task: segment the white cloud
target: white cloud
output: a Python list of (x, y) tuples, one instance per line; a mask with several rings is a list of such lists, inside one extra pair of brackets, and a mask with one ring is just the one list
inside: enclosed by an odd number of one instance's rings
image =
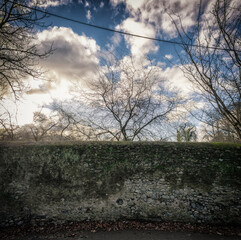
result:
[(173, 58), (174, 57), (170, 54), (166, 54), (165, 57), (166, 58), (169, 60)]
[(142, 17), (141, 15), (142, 21), (154, 22), (157, 32), (161, 31), (166, 34), (171, 38), (176, 36), (177, 32), (175, 26), (172, 21), (171, 17), (167, 14), (169, 14), (177, 21), (177, 17), (174, 15), (180, 16), (184, 29), (186, 29), (193, 25), (195, 22), (198, 11), (199, 0), (195, 0), (191, 1), (187, 0), (173, 0), (165, 1), (153, 0), (147, 2), (144, 7), (144, 12), (142, 9)]
[(90, 10), (88, 10), (86, 16), (86, 17), (89, 21), (91, 18), (91, 14)]
[(115, 7), (116, 6), (121, 3), (125, 1), (126, 0), (110, 0), (110, 3), (113, 4), (111, 5)]
[(82, 87), (86, 86), (87, 82), (95, 76), (95, 72), (99, 63), (98, 57), (99, 47), (96, 42), (96, 41), (83, 35), (75, 34), (72, 29), (63, 27), (53, 27), (38, 33), (37, 38), (39, 49), (42, 51), (49, 49), (49, 46), (53, 45), (54, 52), (47, 58), (40, 61), (39, 65), (46, 71), (45, 76), (50, 81), (44, 80), (39, 80), (29, 79), (29, 85), (32, 89), (23, 96), (24, 99), (19, 104), (18, 118), (20, 126), (21, 125), (28, 123), (32, 121), (33, 112), (38, 110), (40, 106), (51, 103), (55, 99), (64, 101), (63, 100), (71, 98), (70, 91), (73, 81)]
[(104, 6), (104, 2), (101, 2), (100, 4), (100, 8), (103, 8)]
[(118, 46), (120, 44), (121, 40), (121, 34), (117, 33), (115, 33), (112, 37), (111, 39), (114, 45), (114, 46)]
[(110, 2), (114, 8), (115, 7), (119, 4), (122, 3), (126, 2), (125, 3), (128, 11), (130, 11), (132, 9), (136, 10), (142, 6), (146, 1), (147, 0), (110, 0)]
[[(84, 35), (75, 34), (72, 29), (63, 27), (55, 27), (42, 31), (37, 34), (39, 49), (43, 51), (47, 50), (52, 45), (54, 52), (47, 58), (40, 61), (40, 65), (46, 72), (44, 77), (50, 81), (38, 81), (36, 86), (36, 81), (30, 81), (31, 90), (27, 91), (28, 95), (50, 94), (50, 98), (63, 98), (67, 96), (70, 87), (70, 83), (75, 82), (84, 86), (88, 80), (92, 78), (98, 65), (99, 61), (97, 55), (100, 49), (95, 40), (89, 38)], [(65, 94), (62, 93), (66, 90)]]
[[(209, 1), (207, 5), (205, 10), (205, 14), (202, 15), (201, 19), (201, 23), (200, 25), (201, 29), (199, 35), (199, 43), (197, 39), (195, 44), (200, 45), (206, 45), (208, 40), (209, 42), (209, 46), (216, 46), (216, 42), (219, 37), (220, 33), (217, 21), (213, 13), (214, 3), (213, 1)], [(228, 12), (227, 10), (227, 15), (226, 19), (227, 21), (226, 25), (228, 26), (230, 25), (231, 26), (234, 19), (232, 18), (235, 18), (240, 15), (241, 3), (240, 1), (236, 0), (231, 0), (227, 1), (224, 1), (224, 2), (230, 6)], [(210, 25), (212, 29), (212, 36), (210, 36)], [(222, 5), (223, 1), (220, 1), (220, 5)], [(225, 43), (222, 45), (225, 46)], [(220, 40), (223, 41), (223, 39)]]
[(73, 0), (34, 0), (32, 3), (33, 6), (37, 1), (39, 3), (37, 4), (43, 8), (54, 7), (56, 7), (62, 5), (67, 5), (73, 2), (71, 1)]
[(172, 85), (174, 87), (180, 90), (183, 94), (187, 95), (193, 93), (193, 87), (192, 85), (184, 75), (181, 69), (175, 66), (171, 67), (169, 67), (162, 71), (161, 75), (160, 76), (168, 80), (168, 83)]
[[(110, 2), (114, 8), (120, 3), (124, 3), (126, 7), (126, 11), (129, 13), (130, 17), (134, 19), (139, 22), (146, 24), (153, 24), (155, 29), (155, 35), (164, 37), (168, 38), (172, 38), (177, 37), (177, 31), (175, 26), (173, 23), (174, 19), (180, 28), (180, 20), (185, 31), (196, 24), (198, 14), (199, 10), (200, 1), (198, 0), (158, 0), (151, 0), (147, 1), (143, 0), (111, 0)], [(202, 0), (202, 13), (203, 11), (202, 19), (203, 23), (205, 20), (209, 26), (213, 26), (214, 23), (213, 18), (212, 11), (215, 1), (216, 0)], [(241, 4), (240, 0), (231, 0), (227, 2), (235, 9), (240, 8)]]
[(137, 0), (139, 1), (133, 0), (126, 0), (126, 4), (130, 11), (131, 9), (131, 8), (136, 11), (142, 7), (146, 1), (147, 0)]
[[(177, 36), (177, 32), (175, 26), (172, 22), (171, 17), (165, 12), (168, 11), (171, 13), (179, 15), (181, 18), (184, 29), (186, 29), (194, 24), (198, 10), (198, 6), (199, 0), (195, 0), (191, 1), (187, 0), (172, 0), (168, 1), (164, 0), (152, 0), (148, 1), (142, 0), (137, 1), (135, 0), (111, 0), (112, 7), (116, 7), (119, 3), (125, 3), (126, 9), (130, 16), (121, 22), (116, 28), (116, 29), (139, 35), (142, 35), (154, 38), (157, 36), (161, 36), (167, 38), (172, 38)], [(128, 36), (123, 36), (126, 42), (130, 49), (132, 55), (139, 58), (143, 58), (147, 54), (156, 52), (158, 49), (158, 45), (155, 45), (155, 42), (151, 40)], [(165, 56), (169, 59), (171, 59), (170, 55)], [(204, 0), (205, 2), (208, 0)]]
[[(146, 39), (125, 35), (124, 37), (131, 51), (132, 56), (137, 58), (141, 58), (145, 56), (147, 54), (151, 52), (155, 52), (159, 49), (158, 48), (154, 43), (153, 41)], [(153, 26), (151, 25), (136, 21), (134, 18), (128, 18), (115, 28), (118, 30), (120, 30), (139, 35), (143, 35), (151, 37), (155, 37), (155, 31)]]
[(90, 4), (87, 0), (85, 3), (85, 7), (90, 7)]
[[(182, 24), (185, 30), (186, 29), (192, 26), (195, 22), (198, 11), (199, 4), (199, 0), (192, 0), (194, 1), (186, 0), (168, 0), (170, 1), (162, 0), (151, 0), (147, 1), (143, 0), (136, 1), (138, 0), (111, 0), (112, 7), (116, 7), (119, 4), (125, 2), (126, 6), (126, 10), (130, 15), (130, 17), (134, 18), (140, 22), (148, 24), (154, 24), (156, 33), (156, 35), (160, 35), (160, 31), (170, 38), (177, 37), (177, 32), (171, 18), (167, 13), (171, 14), (176, 20), (175, 15), (179, 15), (182, 20)], [(203, 0), (203, 4), (207, 4), (208, 0)]]
[(79, 35), (74, 33), (72, 29), (63, 27), (54, 27), (47, 30), (41, 31), (38, 35), (39, 46), (40, 50), (48, 49), (53, 43), (53, 49), (55, 49), (52, 55), (45, 59), (40, 62), (41, 66), (45, 69), (49, 69), (50, 72), (55, 73), (55, 74), (51, 76), (55, 79), (80, 80), (88, 76), (94, 72), (94, 70), (98, 64), (97, 54), (99, 50), (99, 47), (94, 39), (86, 37), (85, 35)]

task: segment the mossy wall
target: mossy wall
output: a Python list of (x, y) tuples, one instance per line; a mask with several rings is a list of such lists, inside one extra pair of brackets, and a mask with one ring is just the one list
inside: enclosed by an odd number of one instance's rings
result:
[(241, 224), (241, 145), (233, 144), (173, 143), (89, 143), (50, 144), (46, 145), (16, 144), (0, 144), (0, 226), (20, 225), (26, 223), (53, 222), (57, 223), (69, 221), (130, 219), (164, 221), (173, 221), (199, 223), (228, 224)]

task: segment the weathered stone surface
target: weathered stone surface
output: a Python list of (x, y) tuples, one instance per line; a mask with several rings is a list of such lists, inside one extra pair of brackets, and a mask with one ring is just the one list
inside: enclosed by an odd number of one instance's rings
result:
[(74, 143), (70, 144), (34, 145), (1, 144), (0, 150), (0, 226), (20, 225), (26, 223), (36, 224), (47, 222), (62, 223), (68, 221), (133, 219), (163, 221), (173, 221), (199, 223), (222, 223), (241, 224), (241, 156), (240, 145), (218, 144), (200, 144), (156, 143)]

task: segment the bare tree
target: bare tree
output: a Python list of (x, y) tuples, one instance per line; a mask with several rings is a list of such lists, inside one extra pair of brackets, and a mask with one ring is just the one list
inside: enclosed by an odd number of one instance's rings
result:
[(3, 140), (11, 140), (11, 141), (16, 139), (16, 133), (19, 127), (17, 124), (16, 117), (2, 104), (0, 104), (1, 109), (0, 116), (0, 139)]
[(15, 136), (14, 140), (27, 141), (33, 141), (54, 140), (58, 140), (59, 138), (58, 139), (59, 134), (57, 126), (58, 126), (58, 121), (53, 117), (55, 116), (48, 116), (48, 117), (43, 113), (42, 112), (42, 108), (40, 111), (34, 112), (33, 118), (33, 122), (30, 124), (26, 124), (18, 128), (19, 129), (15, 132)]
[(34, 112), (33, 121), (33, 123), (28, 125), (29, 130), (30, 130), (33, 137), (35, 141), (39, 141), (44, 139), (57, 124), (58, 123), (54, 121), (49, 118), (44, 114), (40, 111), (38, 112)]
[(59, 140), (73, 140), (92, 141), (99, 140), (95, 130), (89, 127), (84, 125), (78, 111), (75, 112), (75, 108), (73, 113), (70, 110), (70, 106), (73, 104), (69, 102), (65, 102), (65, 104), (61, 103), (54, 102), (51, 106), (48, 106), (58, 119), (58, 124), (55, 129), (58, 136), (59, 136)]
[(205, 113), (209, 124), (208, 125), (204, 125), (202, 129), (203, 135), (203, 139), (208, 141), (215, 142), (235, 142), (240, 141), (234, 128), (226, 118), (220, 118), (220, 114), (214, 111), (210, 111)]
[[(181, 61), (181, 68), (187, 78), (194, 84), (205, 103), (205, 109), (199, 117), (200, 120), (210, 124), (210, 120), (206, 113), (213, 111), (217, 112), (215, 121), (220, 121), (220, 119), (225, 119), (236, 133), (238, 139), (241, 139), (241, 4), (236, 1), (226, 0), (216, 0), (206, 19), (203, 13), (202, 2), (200, 2), (200, 6), (197, 23), (189, 32), (185, 31), (181, 23), (181, 18), (178, 20), (173, 20), (182, 43), (182, 47), (184, 54), (178, 54)], [(203, 47), (196, 47), (198, 45)]]
[[(51, 46), (48, 52), (41, 52), (38, 50), (38, 46), (35, 40), (36, 34), (36, 27), (40, 28), (45, 26), (42, 21), (46, 16), (37, 12), (37, 8), (39, 5), (38, 1), (8, 0), (2, 0), (0, 4), (0, 100), (7, 93), (10, 91), (17, 99), (24, 87), (24, 78), (29, 77), (37, 78), (41, 76), (42, 72), (38, 65), (38, 59), (47, 57), (51, 51)], [(24, 5), (31, 5), (31, 8), (25, 8)]]
[(94, 130), (97, 139), (123, 141), (130, 141), (144, 139), (152, 139), (155, 135), (161, 137), (161, 133), (156, 131), (156, 127), (161, 125), (168, 120), (168, 114), (173, 112), (180, 100), (175, 91), (168, 90), (166, 82), (159, 77), (158, 67), (152, 66), (149, 62), (143, 64), (134, 60), (129, 56), (119, 59), (111, 54), (106, 57), (105, 62), (100, 68), (98, 72), (98, 77), (89, 82), (89, 89), (82, 93), (82, 104), (85, 110), (81, 112), (81, 124)]

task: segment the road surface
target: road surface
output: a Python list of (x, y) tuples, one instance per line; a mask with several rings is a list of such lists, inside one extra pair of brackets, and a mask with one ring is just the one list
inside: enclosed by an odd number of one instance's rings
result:
[(15, 237), (7, 238), (5, 239), (22, 240), (241, 240), (241, 237), (236, 236), (223, 236), (208, 234), (195, 233), (187, 232), (167, 232), (151, 230), (122, 230), (118, 231), (105, 232), (103, 231), (94, 232), (80, 231), (82, 232), (72, 234), (71, 232), (65, 233), (65, 232), (53, 234), (47, 234), (49, 235), (42, 234), (36, 235), (38, 234), (21, 237)]

